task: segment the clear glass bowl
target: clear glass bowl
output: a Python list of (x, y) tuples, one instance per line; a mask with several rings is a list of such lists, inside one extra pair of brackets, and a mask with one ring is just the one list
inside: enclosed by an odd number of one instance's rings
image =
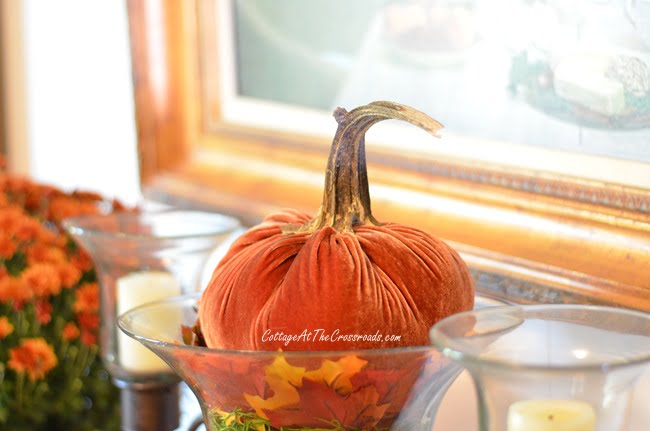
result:
[(443, 354), (466, 368), (474, 380), (478, 395), (480, 431), (559, 430), (594, 431), (622, 431), (628, 429), (629, 408), (635, 383), (650, 363), (650, 314), (617, 308), (581, 305), (532, 305), (502, 307), (459, 313), (438, 322), (431, 331), (432, 342)]
[[(118, 319), (118, 325), (125, 333), (139, 341), (163, 358), (189, 386), (200, 401), (206, 426), (210, 430), (314, 430), (318, 429), (353, 430), (431, 430), (440, 398), (462, 369), (430, 346), (366, 350), (326, 351), (227, 351), (184, 345), (181, 326), (193, 326), (197, 320), (198, 294), (151, 303), (127, 312)], [(499, 300), (476, 296), (476, 308), (505, 304)]]

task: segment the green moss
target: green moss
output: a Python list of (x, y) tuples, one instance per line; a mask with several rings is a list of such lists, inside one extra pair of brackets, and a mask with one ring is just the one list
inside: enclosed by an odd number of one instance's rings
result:
[[(220, 431), (362, 431), (357, 428), (344, 427), (339, 422), (323, 420), (323, 427), (316, 428), (306, 427), (295, 428), (293, 427), (281, 427), (279, 428), (271, 426), (269, 421), (252, 412), (246, 412), (240, 409), (237, 409), (226, 415), (220, 414), (217, 410), (210, 412), (211, 430)], [(374, 431), (388, 431), (385, 429), (373, 428)]]

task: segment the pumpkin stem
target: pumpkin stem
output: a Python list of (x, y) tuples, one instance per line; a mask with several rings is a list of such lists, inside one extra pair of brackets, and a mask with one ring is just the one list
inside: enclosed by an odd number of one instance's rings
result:
[(284, 232), (313, 232), (330, 225), (340, 232), (352, 232), (355, 225), (362, 224), (381, 224), (372, 216), (365, 153), (365, 134), (372, 125), (387, 119), (397, 119), (409, 122), (426, 130), (438, 138), (437, 131), (443, 128), (441, 124), (421, 112), (409, 107), (392, 102), (378, 101), (357, 108), (349, 112), (342, 108), (337, 108), (333, 114), (339, 125), (332, 144), (327, 167), (323, 200), (317, 216), (304, 226), (286, 226)]

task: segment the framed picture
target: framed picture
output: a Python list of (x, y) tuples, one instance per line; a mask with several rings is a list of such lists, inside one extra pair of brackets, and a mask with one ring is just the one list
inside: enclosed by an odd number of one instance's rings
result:
[[(224, 123), (328, 138), (332, 132), (331, 111), (338, 106), (359, 106), (374, 100), (397, 100), (443, 119), (448, 129), (443, 142), (434, 146), (426, 135), (410, 127), (388, 126), (369, 133), (373, 144), (426, 157), (453, 158), (649, 188), (648, 163), (650, 159), (650, 103), (648, 99), (650, 52), (640, 39), (618, 47), (608, 32), (598, 31), (611, 20), (596, 14), (589, 27), (580, 16), (563, 17), (562, 5), (527, 6), (525, 2), (457, 2), (361, 2), (349, 9), (344, 1), (297, 5), (288, 0), (270, 5), (262, 1), (219, 1), (207, 15), (201, 36), (211, 42), (200, 55), (203, 60), (204, 107), (221, 106), (220, 111), (206, 109), (208, 127), (215, 131)], [(594, 3), (597, 12), (618, 15), (616, 24), (634, 37), (635, 27), (620, 5)], [(354, 22), (329, 35), (330, 24), (344, 19)], [(575, 80), (593, 80), (594, 90), (570, 82), (574, 74)], [(627, 76), (629, 89), (615, 79), (616, 73)], [(553, 34), (555, 28), (560, 33), (581, 32), (565, 39)], [(638, 69), (638, 83), (630, 76)]]
[(520, 301), (608, 303), (650, 311), (650, 63), (650, 42), (644, 24), (643, 2), (582, 2), (578, 9), (552, 0), (446, 1), (334, 1), (322, 3), (208, 0), (178, 1), (129, 2), (138, 131), (144, 190), (148, 195), (237, 215), (250, 225), (275, 209), (286, 206), (315, 211), (320, 203), (329, 146), (337, 125), (330, 115), (335, 106), (350, 108), (376, 100), (392, 100), (418, 108), (447, 125), (441, 141), (409, 126), (388, 123), (375, 126), (366, 137), (373, 212), (380, 221), (394, 221), (417, 226), (454, 244), (473, 270), (479, 289)]

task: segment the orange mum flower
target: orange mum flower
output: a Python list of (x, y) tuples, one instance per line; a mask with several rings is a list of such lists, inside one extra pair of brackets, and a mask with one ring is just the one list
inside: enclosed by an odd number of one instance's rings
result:
[(0, 317), (0, 339), (4, 339), (14, 331), (14, 327), (12, 323), (10, 323), (7, 317), (3, 316), (4, 317)]
[(80, 270), (75, 266), (71, 264), (67, 263), (62, 263), (57, 266), (61, 282), (64, 288), (70, 288), (74, 286), (80, 279), (82, 275)]
[(17, 249), (18, 245), (16, 241), (11, 238), (7, 236), (5, 232), (0, 236), (0, 257), (5, 259), (9, 259), (13, 256)]
[(42, 228), (39, 232), (37, 239), (39, 241), (50, 244), (55, 245), (62, 247), (65, 245), (65, 241), (63, 244), (58, 244), (57, 240), (60, 235), (47, 228)]
[(0, 209), (0, 231), (7, 232), (12, 232), (14, 228), (24, 216), (24, 212), (17, 207), (8, 207)]
[(37, 300), (34, 305), (35, 313), (37, 318), (41, 325), (47, 325), (51, 320), (52, 304), (47, 301)]
[(30, 241), (36, 239), (40, 235), (43, 228), (39, 221), (35, 219), (29, 217), (25, 215), (19, 219), (13, 228), (14, 236), (21, 241)]
[(9, 368), (20, 374), (25, 373), (31, 381), (44, 378), (46, 374), (59, 363), (53, 349), (43, 338), (31, 338), (29, 339), (24, 339), (19, 346), (12, 348), (9, 352), (10, 358), (7, 364)]
[(6, 178), (6, 182), (5, 186), (7, 190), (17, 193), (23, 193), (28, 190), (36, 186), (32, 182), (23, 177), (18, 177), (10, 176)]
[(103, 199), (102, 195), (98, 193), (94, 192), (79, 190), (74, 190), (72, 193), (72, 197), (73, 197), (82, 201), (102, 201)]
[(77, 313), (94, 313), (98, 311), (99, 307), (99, 287), (97, 283), (86, 283), (76, 289), (75, 296), (74, 311)]
[(12, 301), (15, 303), (22, 303), (32, 298), (33, 294), (32, 290), (20, 279), (6, 275), (0, 278), (0, 302), (7, 302)]
[(24, 207), (29, 211), (35, 213), (42, 212), (43, 207), (47, 205), (48, 193), (54, 189), (50, 186), (37, 185), (33, 183), (25, 190), (24, 203)]
[(60, 248), (41, 243), (37, 243), (31, 245), (26, 248), (26, 254), (29, 265), (34, 265), (38, 263), (49, 263), (56, 264), (65, 262), (65, 253)]
[(87, 253), (82, 250), (79, 250), (78, 253), (70, 258), (70, 262), (78, 268), (83, 272), (86, 272), (93, 268), (93, 263), (90, 257)]
[(67, 322), (62, 331), (62, 337), (66, 340), (70, 341), (75, 339), (80, 336), (80, 331), (77, 326), (73, 323), (71, 322)]
[(99, 327), (100, 318), (97, 314), (89, 313), (81, 313), (77, 315), (77, 320), (82, 328), (89, 331), (96, 331)]
[(96, 203), (92, 201), (85, 201), (63, 195), (53, 198), (50, 204), (49, 209), (48, 219), (55, 221), (59, 221), (65, 218), (80, 215), (97, 213), (99, 210)]
[(91, 347), (97, 344), (97, 336), (95, 333), (83, 330), (81, 336), (81, 342), (86, 345)]
[(52, 295), (57, 295), (61, 292), (62, 286), (60, 276), (55, 266), (45, 263), (39, 263), (31, 266), (25, 269), (21, 275), (21, 278), (26, 285), (33, 291), (36, 296), (45, 297)]

